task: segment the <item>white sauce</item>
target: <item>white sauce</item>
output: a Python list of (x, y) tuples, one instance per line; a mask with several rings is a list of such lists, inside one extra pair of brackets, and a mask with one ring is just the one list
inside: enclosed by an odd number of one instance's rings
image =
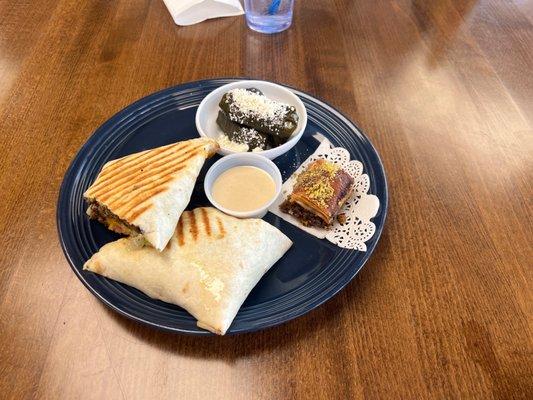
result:
[(215, 181), (212, 188), (212, 195), (215, 201), (223, 207), (233, 211), (242, 212), (252, 211), (262, 207), (270, 201), (276, 195), (276, 189), (274, 181), (268, 173), (259, 168), (251, 166), (240, 166), (231, 168), (221, 174)]

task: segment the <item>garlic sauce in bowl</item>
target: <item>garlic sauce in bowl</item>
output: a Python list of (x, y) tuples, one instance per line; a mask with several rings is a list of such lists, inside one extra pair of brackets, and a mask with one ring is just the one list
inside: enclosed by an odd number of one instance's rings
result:
[(270, 201), (276, 195), (276, 186), (274, 181), (268, 173), (257, 167), (251, 166), (237, 166), (224, 171), (214, 182), (212, 188), (212, 196), (215, 201), (223, 207), (234, 211), (243, 212), (247, 212), (255, 210), (262, 207)]
[(227, 214), (241, 218), (260, 218), (266, 214), (267, 210), (278, 197), (281, 191), (282, 182), (281, 173), (275, 164), (264, 156), (252, 153), (240, 153), (223, 157), (210, 167), (204, 181), (204, 190), (210, 202), (217, 208)]

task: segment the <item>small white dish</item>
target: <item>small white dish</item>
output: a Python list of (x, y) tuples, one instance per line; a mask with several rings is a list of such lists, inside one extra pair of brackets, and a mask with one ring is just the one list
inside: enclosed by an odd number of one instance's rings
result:
[[(270, 160), (263, 156), (256, 153), (252, 153), (245, 152), (230, 155), (222, 158), (213, 164), (209, 169), (205, 177), (204, 184), (204, 191), (211, 204), (224, 213), (240, 218), (262, 218), (266, 213), (268, 209), (280, 195), (282, 184), (282, 179), (281, 174), (277, 166)], [(251, 166), (259, 168), (268, 173), (275, 183), (275, 188), (276, 192), (270, 201), (260, 208), (251, 211), (241, 212), (228, 209), (222, 206), (215, 201), (212, 195), (212, 188), (215, 181), (221, 174), (229, 169), (238, 166)]]
[[(262, 91), (269, 98), (294, 106), (299, 117), (297, 128), (286, 143), (271, 149), (257, 152), (254, 152), (269, 159), (273, 159), (285, 153), (297, 144), (303, 134), (307, 123), (307, 113), (303, 102), (288, 88), (270, 82), (257, 80), (243, 80), (224, 85), (214, 90), (205, 97), (200, 104), (197, 110), (195, 120), (197, 130), (202, 137), (208, 137), (216, 139), (223, 133), (216, 123), (219, 107), (218, 105), (224, 93), (235, 88), (249, 88), (254, 87)], [(221, 147), (218, 153), (222, 155), (237, 154), (243, 154), (232, 150)]]

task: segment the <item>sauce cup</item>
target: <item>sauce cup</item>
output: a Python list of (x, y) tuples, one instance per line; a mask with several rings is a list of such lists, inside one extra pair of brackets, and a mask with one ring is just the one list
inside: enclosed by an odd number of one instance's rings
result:
[[(282, 188), (282, 179), (281, 174), (278, 168), (272, 161), (261, 155), (252, 153), (237, 153), (222, 158), (213, 164), (209, 169), (205, 177), (204, 184), (204, 190), (208, 199), (212, 205), (224, 213), (240, 218), (260, 218), (264, 216), (269, 208), (279, 196)], [(261, 207), (257, 209), (249, 211), (236, 211), (223, 207), (213, 198), (212, 191), (213, 185), (217, 178), (224, 172), (230, 169), (239, 166), (249, 166), (256, 167), (264, 171), (273, 179), (275, 186), (275, 193), (271, 199)]]

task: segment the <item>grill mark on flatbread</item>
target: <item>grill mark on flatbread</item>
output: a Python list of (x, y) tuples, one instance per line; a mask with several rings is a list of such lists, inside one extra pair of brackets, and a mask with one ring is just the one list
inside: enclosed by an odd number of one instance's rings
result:
[(140, 151), (138, 154), (132, 154), (124, 156), (118, 159), (107, 162), (100, 173), (100, 178), (104, 178), (111, 173), (115, 172), (119, 172), (122, 167), (128, 164), (130, 164), (142, 157), (146, 155), (150, 150)]
[[(151, 187), (153, 183), (169, 178), (172, 180), (174, 174), (185, 168), (187, 166), (182, 162), (178, 162), (177, 164), (173, 164), (157, 173), (158, 176), (152, 175), (137, 178), (125, 183), (120, 187), (115, 188), (100, 196), (96, 197), (96, 200), (100, 202), (108, 202), (108, 200), (113, 199), (107, 204), (111, 204), (126, 196), (137, 195), (142, 192)], [(129, 185), (133, 185), (131, 190), (127, 191)]]
[(102, 196), (98, 201), (107, 203), (108, 208), (118, 209), (129, 203), (136, 200), (140, 195), (147, 191), (152, 190), (166, 184), (174, 179), (173, 174), (184, 168), (183, 164), (180, 167), (168, 172), (168, 174), (157, 179), (145, 185), (134, 190), (127, 194), (122, 194), (111, 201), (107, 202), (107, 197)]
[(200, 208), (200, 212), (201, 212), (205, 229), (206, 232), (208, 236), (211, 236), (211, 229), (210, 225), (209, 216), (205, 208)]
[(222, 221), (217, 215), (216, 219), (219, 230), (219, 238), (223, 238), (225, 236), (226, 232), (224, 228), (224, 226)]
[[(133, 201), (144, 192), (157, 188), (173, 180), (175, 178), (171, 175), (184, 168), (184, 166), (179, 167), (165, 175), (153, 180), (153, 181), (146, 184), (138, 187), (128, 193), (121, 193), (110, 201), (105, 203), (110, 207), (121, 207), (124, 205)], [(100, 198), (100, 202), (105, 202), (108, 198)]]
[[(151, 178), (157, 174), (165, 173), (167, 169), (174, 167), (188, 160), (199, 153), (198, 150), (204, 145), (191, 148), (187, 153), (177, 155), (173, 154), (173, 156), (177, 157), (168, 162), (168, 158), (160, 159), (160, 162), (151, 164), (149, 169), (145, 170), (146, 165), (142, 165), (140, 164), (126, 170), (119, 174), (109, 178), (106, 186), (101, 187), (102, 182), (97, 181), (97, 184), (90, 188), (89, 189), (87, 195), (95, 198), (101, 196), (103, 198), (108, 198), (115, 193), (133, 184), (140, 185), (146, 180)], [(112, 189), (108, 191), (107, 186), (115, 185)]]
[[(129, 156), (124, 156), (120, 158), (108, 161), (104, 166), (101, 172), (102, 172), (106, 169), (111, 167), (119, 162), (124, 158), (128, 157)], [(141, 154), (137, 155), (140, 156)]]
[(143, 213), (152, 207), (152, 204), (147, 204), (147, 205), (137, 210), (130, 216), (131, 220), (134, 220)]
[(189, 213), (190, 225), (190, 231), (192, 235), (194, 241), (196, 241), (198, 236), (198, 232), (197, 223), (194, 210), (193, 211)]
[(183, 151), (188, 146), (194, 145), (195, 143), (179, 142), (174, 144), (144, 151), (136, 155), (127, 156), (122, 159), (120, 159), (115, 163), (105, 166), (100, 175), (101, 181), (99, 185), (106, 182), (109, 178), (105, 178), (111, 174), (114, 176), (125, 171), (129, 170), (131, 166), (140, 167), (139, 160), (143, 166), (154, 162), (174, 151)]
[(176, 148), (176, 144), (166, 147), (158, 148), (141, 152), (140, 154), (127, 156), (119, 160), (116, 164), (105, 165), (98, 177), (95, 187), (96, 188), (106, 184), (110, 180), (118, 176), (125, 176), (126, 173), (130, 172), (132, 168), (143, 168), (151, 163), (152, 163), (168, 156), (175, 151), (179, 151), (182, 147)]
[[(146, 150), (136, 154), (129, 155), (119, 158), (121, 159), (112, 160), (106, 163), (103, 168), (99, 175), (100, 178), (104, 178), (110, 174), (120, 172), (121, 168), (125, 166), (134, 162), (140, 158), (144, 157), (151, 150)], [(175, 146), (175, 144), (168, 147)]]
[(180, 247), (184, 245), (183, 225), (183, 214), (182, 216), (179, 220), (176, 228), (177, 234), (178, 244)]
[(146, 169), (148, 173), (154, 169), (154, 165), (159, 166), (164, 165), (165, 160), (173, 159), (184, 156), (189, 152), (204, 146), (206, 144), (189, 143), (176, 149), (174, 148), (163, 149), (164, 151), (160, 149), (149, 150), (150, 154), (143, 154), (139, 157), (135, 156), (125, 164), (116, 169), (114, 165), (106, 167), (102, 170), (91, 188), (89, 188), (91, 192), (96, 194), (112, 184), (118, 183), (122, 184), (125, 178), (130, 178), (132, 174), (138, 174)]
[(125, 216), (120, 218), (124, 219), (134, 221), (134, 218), (131, 218), (132, 214), (137, 216), (141, 215), (137, 213), (136, 208), (140, 206), (145, 202), (160, 193), (167, 189), (166, 185), (161, 187), (158, 187), (150, 191), (144, 192), (141, 197), (140, 195), (134, 199), (135, 203), (131, 204), (129, 203), (121, 207), (120, 207), (113, 211), (117, 215), (121, 214)]
[(155, 175), (159, 167), (165, 166), (171, 162), (177, 163), (186, 153), (181, 154), (167, 154), (163, 157), (156, 158), (153, 163), (142, 163), (128, 167), (130, 168), (120, 171), (114, 171), (106, 177), (103, 180), (100, 174), (94, 183), (88, 190), (86, 195), (94, 198), (103, 195), (122, 189), (131, 185), (131, 181), (134, 177), (138, 179)]

